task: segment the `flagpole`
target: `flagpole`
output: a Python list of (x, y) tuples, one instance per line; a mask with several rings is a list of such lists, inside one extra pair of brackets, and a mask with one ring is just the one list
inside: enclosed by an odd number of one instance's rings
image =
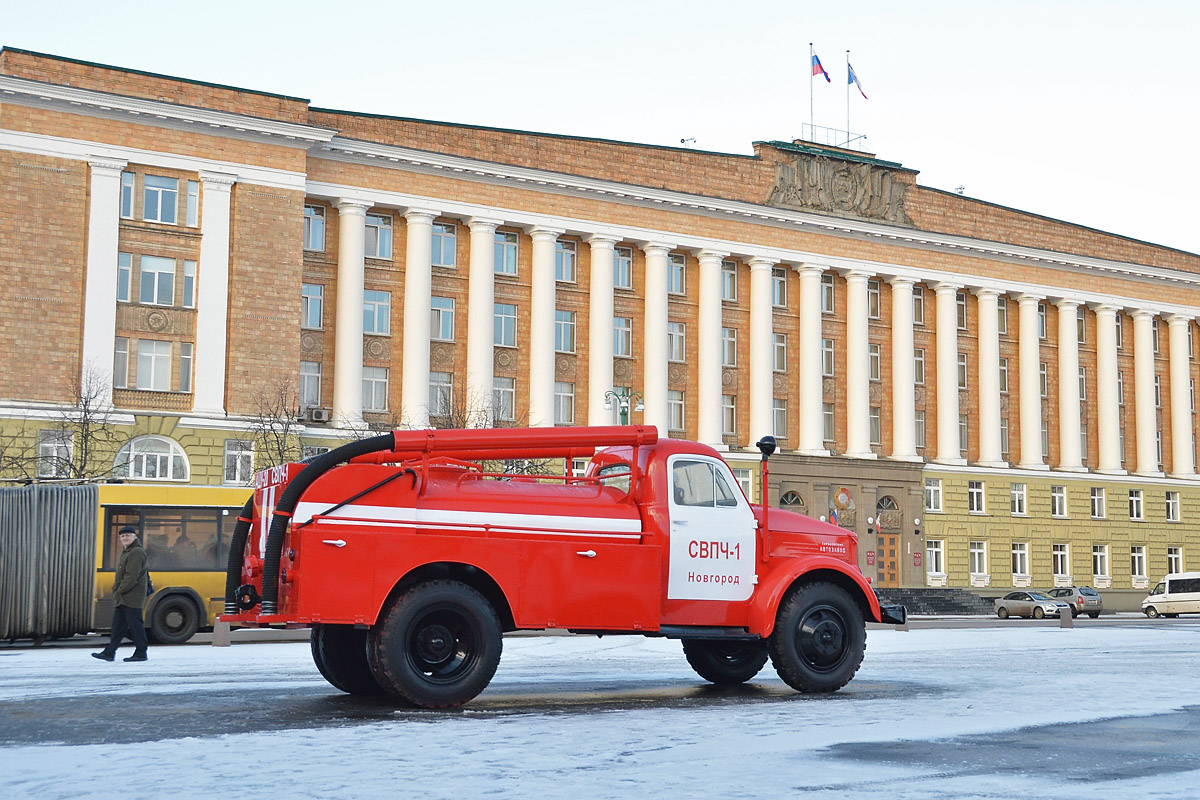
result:
[(814, 75), (813, 64), (813, 55), (814, 57), (813, 43), (810, 42), (810, 56), (808, 69), (810, 80), (810, 138), (814, 135), (813, 131), (814, 127), (814, 102), (813, 79)]
[(847, 146), (849, 146), (851, 136), (850, 129), (850, 94), (849, 89), (850, 81), (849, 77), (850, 71), (849, 50), (846, 50), (847, 81), (846, 88), (846, 121)]

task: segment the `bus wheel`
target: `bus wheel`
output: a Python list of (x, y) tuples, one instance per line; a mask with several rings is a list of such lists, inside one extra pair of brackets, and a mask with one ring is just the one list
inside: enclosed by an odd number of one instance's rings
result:
[(314, 661), (321, 674), (334, 687), (347, 694), (363, 696), (376, 696), (384, 694), (384, 690), (375, 679), (370, 668), (367, 655), (367, 631), (357, 629), (349, 625), (320, 624), (312, 626), (311, 649)]
[(474, 698), (488, 685), (499, 663), (502, 649), (501, 626), (495, 610), (483, 595), (468, 585), (452, 580), (434, 580), (414, 586), (393, 600), (373, 627), (368, 638), (368, 651), (372, 670), (380, 685), (391, 695), (420, 707), (442, 708), (462, 705)]
[(861, 610), (847, 591), (830, 583), (818, 582), (802, 586), (792, 592), (779, 607), (774, 631), (769, 641), (769, 656), (780, 677), (797, 691), (808, 693), (833, 692), (848, 683), (861, 665), (866, 645), (865, 621)]
[(192, 600), (182, 595), (171, 595), (160, 600), (155, 606), (148, 626), (150, 634), (158, 644), (180, 644), (186, 642), (197, 632), (199, 625), (200, 613)]

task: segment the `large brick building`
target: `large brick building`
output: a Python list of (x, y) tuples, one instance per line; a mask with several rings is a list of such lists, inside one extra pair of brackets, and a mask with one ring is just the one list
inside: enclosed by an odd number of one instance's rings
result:
[(244, 480), (252, 458), (245, 433), (266, 395), (294, 386), (309, 446), (326, 446), (370, 424), (610, 424), (626, 418), (723, 448), (751, 491), (758, 437), (774, 432), (784, 449), (773, 463), (772, 501), (836, 520), (864, 537), (863, 567), (881, 586), (939, 584), (990, 589), (1075, 582), (1131, 592), (1170, 569), (1200, 566), (1200, 502), (1195, 453), (1196, 316), (1200, 308), (1200, 256), (919, 186), (916, 171), (863, 153), (799, 142), (756, 141), (752, 157), (316, 109), (300, 99), (7, 49), (0, 51), (0, 255), (7, 290), (0, 298), (0, 425), (9, 447), (52, 457), (79, 445), (50, 422), (79, 413), (81, 391), (125, 437), (108, 467), (122, 478), (211, 484)]

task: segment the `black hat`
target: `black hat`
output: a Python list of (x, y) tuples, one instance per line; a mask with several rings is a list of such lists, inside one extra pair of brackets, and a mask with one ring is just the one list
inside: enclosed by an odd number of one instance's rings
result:
[(137, 535), (137, 531), (134, 527), (126, 525), (121, 527), (118, 531), (118, 536), (128, 534)]

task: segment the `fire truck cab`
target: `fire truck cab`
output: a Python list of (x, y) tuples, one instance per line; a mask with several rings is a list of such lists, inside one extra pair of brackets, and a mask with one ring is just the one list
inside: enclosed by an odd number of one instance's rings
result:
[[(348, 444), (308, 461), (261, 471), (235, 530), (227, 576), (225, 621), (241, 626), (311, 626), (313, 659), (330, 684), (351, 694), (385, 695), (419, 707), (449, 707), (466, 703), (486, 687), (499, 663), (504, 631), (559, 629), (592, 634), (634, 634), (679, 638), (687, 660), (701, 677), (719, 684), (752, 680), (769, 658), (784, 681), (804, 692), (832, 692), (851, 680), (863, 658), (866, 620), (903, 623), (904, 607), (882, 607), (858, 567), (855, 534), (797, 514), (751, 505), (718, 452), (696, 442), (658, 438), (654, 427), (626, 427), (399, 431)], [(585, 475), (528, 475), (528, 466), (591, 458)]]

